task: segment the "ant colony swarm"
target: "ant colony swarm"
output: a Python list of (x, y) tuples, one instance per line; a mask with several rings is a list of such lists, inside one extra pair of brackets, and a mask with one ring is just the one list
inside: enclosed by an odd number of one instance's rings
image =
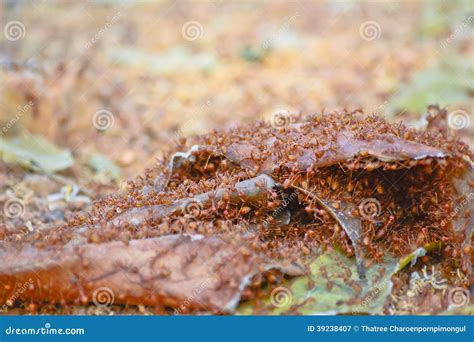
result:
[[(19, 241), (12, 236), (5, 236), (0, 254), (4, 261), (0, 269), (0, 282), (6, 289), (0, 299), (8, 298), (17, 283), (35, 279), (29, 289), (20, 295), (28, 302), (57, 303), (63, 304), (92, 302), (96, 288), (107, 287), (113, 292), (115, 304), (143, 304), (170, 308), (181, 313), (203, 310), (214, 312), (232, 312), (242, 297), (252, 296), (252, 289), (267, 283), (278, 283), (284, 277), (308, 273), (308, 261), (327, 249), (336, 248), (355, 259), (361, 279), (372, 263), (381, 262), (386, 254), (403, 257), (419, 247), (437, 243), (446, 267), (468, 273), (471, 267), (470, 254), (472, 227), (473, 154), (467, 145), (457, 140), (436, 118), (447, 113), (438, 108), (437, 117), (430, 117), (427, 129), (417, 130), (358, 112), (329, 113), (295, 120), (277, 128), (263, 122), (222, 132), (215, 132), (182, 142), (177, 153), (171, 154), (129, 185), (129, 191), (98, 201), (90, 214), (77, 216), (66, 225), (56, 229), (26, 234)], [(27, 267), (33, 258), (37, 266)]]

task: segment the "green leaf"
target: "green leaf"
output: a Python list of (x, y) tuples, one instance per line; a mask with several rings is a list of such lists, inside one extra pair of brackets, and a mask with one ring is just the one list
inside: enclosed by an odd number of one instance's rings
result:
[(61, 149), (39, 136), (35, 136), (28, 133), (12, 138), (0, 138), (0, 157), (4, 162), (9, 163), (17, 164), (33, 170), (41, 170), (47, 172), (54, 172), (66, 169), (73, 165), (73, 159), (71, 153), (68, 149)]
[(97, 153), (92, 153), (88, 158), (85, 163), (94, 170), (98, 175), (107, 179), (108, 180), (112, 180), (119, 181), (121, 178), (121, 172), (119, 167), (111, 160), (105, 156), (101, 154)]
[(195, 53), (186, 47), (179, 46), (159, 53), (154, 53), (142, 50), (129, 48), (125, 49), (114, 49), (109, 52), (109, 57), (115, 62), (130, 67), (143, 68), (151, 72), (166, 73), (196, 71), (213, 71), (218, 65), (218, 61), (216, 56), (210, 52)]
[(238, 314), (282, 314), (288, 312), (306, 315), (321, 314), (358, 313), (380, 314), (387, 297), (391, 293), (392, 285), (390, 278), (399, 269), (399, 260), (388, 258), (383, 263), (375, 264), (367, 270), (366, 279), (360, 280), (358, 274), (356, 263), (351, 259), (335, 251), (319, 256), (310, 264), (310, 276), (303, 276), (284, 281), (281, 286), (271, 291), (269, 296), (258, 303), (251, 301), (241, 304), (237, 311)]
[(451, 1), (439, 0), (432, 0), (427, 2), (423, 2), (421, 10), (421, 17), (418, 23), (420, 34), (425, 37), (437, 37), (450, 34), (464, 21), (468, 22), (469, 18), (471, 14), (473, 5), (472, 0), (455, 0)]
[(460, 104), (469, 100), (473, 87), (472, 80), (474, 76), (474, 68), (461, 59), (452, 56), (444, 61), (426, 69), (415, 73), (409, 82), (400, 86), (400, 88), (390, 100), (389, 110), (392, 114), (401, 111), (408, 111), (414, 113), (423, 113), (428, 105), (433, 104), (438, 104), (442, 106)]
[(427, 244), (423, 247), (421, 247), (417, 249), (408, 255), (404, 257), (400, 260), (399, 269), (400, 270), (407, 266), (409, 263), (413, 266), (415, 263), (416, 265), (417, 259), (421, 256), (423, 256), (428, 252), (432, 251), (436, 249), (440, 250), (442, 246), (442, 242), (434, 242)]
[(444, 311), (439, 313), (439, 315), (463, 315), (474, 316), (474, 305), (470, 304), (463, 306)]
[(258, 63), (262, 62), (269, 52), (269, 48), (245, 46), (240, 50), (239, 55), (242, 59), (248, 62), (251, 62)]
[(403, 269), (410, 263), (414, 265), (419, 257), (427, 253), (441, 248), (441, 242), (433, 242), (417, 249), (408, 255), (401, 258), (386, 257), (382, 263), (376, 263), (366, 270), (366, 279), (360, 280), (356, 260), (347, 257), (336, 249), (315, 258), (310, 265), (310, 274), (308, 275), (285, 280), (277, 289), (269, 289), (269, 295), (258, 303), (254, 300), (243, 303), (237, 308), (237, 314), (247, 315), (254, 314), (283, 314), (287, 313), (307, 315), (322, 314), (381, 314), (387, 298), (391, 292), (393, 284), (391, 280), (392, 275)]

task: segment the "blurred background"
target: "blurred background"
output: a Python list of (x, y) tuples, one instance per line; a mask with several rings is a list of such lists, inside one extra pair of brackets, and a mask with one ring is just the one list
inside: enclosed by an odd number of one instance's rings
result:
[(91, 201), (124, 186), (124, 181), (140, 174), (166, 151), (176, 149), (181, 137), (226, 128), (260, 119), (268, 120), (275, 111), (286, 111), (292, 115), (358, 108), (421, 128), (429, 103), (448, 107), (450, 113), (454, 113), (453, 127), (457, 134), (472, 145), (474, 141), (472, 120), (474, 87), (473, 45), (474, 10), (472, 1), (463, 0), (453, 1), (220, 1), (56, 1), (35, 0), (13, 1), (2, 0), (0, 12), (0, 187), (3, 201), (18, 197), (24, 205), (21, 215), (7, 218), (3, 223), (9, 226), (44, 224), (63, 220), (66, 213), (88, 206)]

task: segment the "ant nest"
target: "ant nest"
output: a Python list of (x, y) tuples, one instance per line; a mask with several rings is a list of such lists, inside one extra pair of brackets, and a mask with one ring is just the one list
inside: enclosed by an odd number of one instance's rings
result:
[[(240, 300), (242, 291), (263, 274), (267, 283), (284, 276), (307, 273), (308, 261), (328, 248), (337, 248), (356, 261), (359, 277), (363, 280), (367, 268), (383, 259), (386, 254), (404, 256), (420, 247), (435, 243), (447, 266), (469, 272), (473, 220), (471, 212), (473, 154), (467, 145), (454, 138), (439, 118), (447, 115), (445, 111), (436, 107), (437, 115), (430, 118), (427, 129), (417, 130), (357, 111), (325, 114), (283, 121), (279, 125), (261, 122), (224, 132), (215, 132), (181, 142), (180, 151), (170, 155), (129, 185), (128, 191), (97, 202), (91, 213), (77, 216), (64, 226), (23, 236), (17, 242), (7, 235), (0, 254), (7, 262), (0, 267), (0, 283), (7, 284), (2, 298), (10, 296), (17, 282), (25, 282), (31, 276), (34, 284), (23, 294), (30, 302), (77, 303), (90, 302), (96, 289), (102, 285), (113, 290), (115, 303), (157, 305), (185, 312), (204, 310), (215, 312), (232, 312)], [(35, 269), (27, 266), (33, 256), (38, 262)]]

